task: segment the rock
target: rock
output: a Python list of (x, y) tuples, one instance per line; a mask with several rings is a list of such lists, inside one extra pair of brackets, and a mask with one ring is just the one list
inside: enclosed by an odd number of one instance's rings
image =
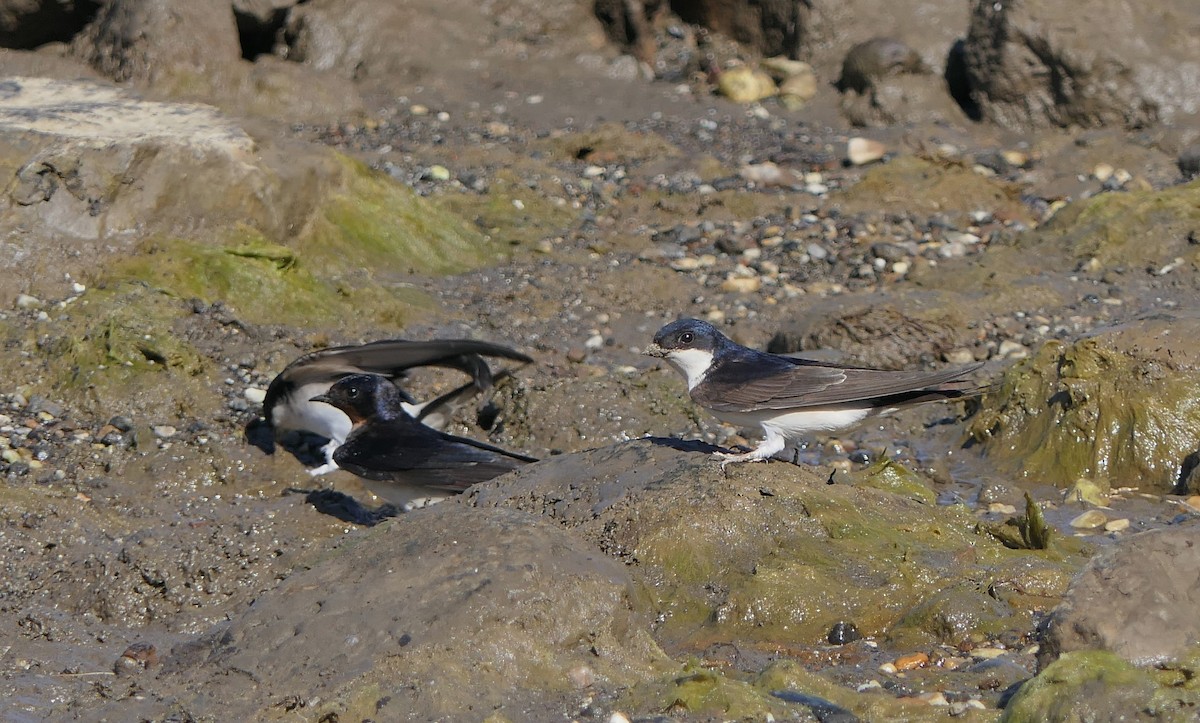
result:
[(877, 37), (853, 46), (847, 53), (843, 60), (841, 75), (835, 85), (840, 92), (854, 91), (860, 94), (866, 94), (880, 79), (904, 73), (928, 73), (929, 71), (919, 54), (900, 40), (884, 37)]
[(1177, 157), (1177, 166), (1185, 181), (1193, 179), (1200, 174), (1200, 144), (1193, 144), (1182, 150)]
[[(172, 672), (203, 683), (187, 706), (191, 714), (246, 719), (269, 715), (276, 701), (298, 690), (319, 703), (315, 716), (369, 694), (374, 717), (381, 719), (419, 719), (458, 718), (500, 706), (515, 719), (536, 718), (557, 697), (573, 701), (581, 665), (593, 672), (591, 690), (619, 690), (653, 673), (666, 659), (648, 635), (649, 616), (635, 601), (629, 568), (604, 556), (551, 522), (511, 509), (467, 509), (448, 501), (375, 528), (310, 570), (294, 574), (209, 638), (199, 659), (175, 665)], [(254, 677), (227, 675), (230, 669), (255, 670)]]
[(1069, 523), (1071, 527), (1083, 530), (1093, 530), (1106, 524), (1108, 520), (1107, 516), (1102, 510), (1092, 509), (1084, 512), (1071, 519)]
[(1078, 32), (1078, 9), (1049, 0), (1028, 0), (1018, 3), (998, 3), (987, 0), (975, 0), (964, 46), (964, 61), (971, 97), (985, 117), (1014, 130), (1049, 125), (1095, 127), (1110, 125), (1132, 129), (1163, 122), (1168, 124), (1194, 114), (1200, 95), (1192, 79), (1195, 48), (1189, 34), (1163, 33), (1163, 27), (1192, 27), (1200, 18), (1200, 10), (1190, 0), (1164, 0), (1151, 17), (1118, 0), (1097, 0), (1089, 4), (1087, 31)]
[(228, 74), (242, 57), (234, 18), (226, 0), (112, 0), (103, 4), (93, 20), (72, 42), (72, 52), (111, 80), (152, 84), (179, 84)]
[[(1185, 458), (1200, 446), (1200, 406), (1196, 406), (1200, 352), (1191, 340), (1200, 337), (1200, 319), (1180, 317), (1141, 320), (1138, 324), (1116, 327), (1070, 344), (1051, 340), (1008, 372), (999, 392), (988, 396), (968, 428), (989, 459), (999, 469), (1047, 483), (1068, 485), (1080, 478), (1107, 479), (1117, 483), (1136, 479), (1143, 489), (1174, 490)], [(1123, 420), (1119, 423), (1106, 423), (1100, 420)]]
[(733, 276), (724, 280), (720, 286), (721, 290), (736, 293), (745, 294), (754, 293), (760, 290), (762, 286), (761, 280), (758, 276), (751, 277)]
[[(758, 50), (764, 57), (777, 56), (797, 57), (813, 40), (814, 17), (819, 11), (815, 4), (801, 0), (781, 0), (765, 3), (755, 0), (685, 0), (671, 4), (671, 10), (688, 22), (696, 23)], [(653, 3), (641, 3), (649, 13)]]
[[(971, 576), (959, 567), (946, 568), (933, 549), (960, 550), (965, 543), (977, 552), (973, 564), (1001, 566), (1032, 584), (1043, 595), (1051, 578), (1065, 586), (1066, 565), (982, 541), (974, 531), (974, 518), (965, 508), (937, 506), (861, 483), (827, 485), (828, 471), (780, 463), (719, 467), (706, 444), (671, 439), (650, 438), (548, 459), (468, 490), (463, 503), (481, 507), (499, 506), (534, 512), (552, 519), (617, 558), (638, 561), (633, 571), (664, 608), (670, 610), (655, 633), (664, 641), (715, 640), (811, 641), (824, 639), (835, 622), (852, 620), (863, 635), (878, 635), (932, 595)], [(1024, 588), (1019, 584), (1005, 590), (1004, 598), (1019, 607)], [(977, 625), (1005, 627), (1007, 618), (989, 619), (979, 616)], [(910, 574), (896, 577), (894, 567), (901, 555)]]
[(858, 166), (883, 159), (887, 153), (887, 148), (885, 144), (875, 140), (861, 137), (854, 137), (849, 140), (847, 144), (846, 158), (850, 165)]
[(778, 90), (774, 82), (767, 73), (748, 66), (739, 66), (722, 71), (717, 81), (717, 91), (736, 103), (751, 103), (771, 97), (777, 94)]
[(1091, 560), (1075, 579), (1063, 601), (1050, 615), (1038, 656), (1040, 666), (1044, 668), (1063, 654), (1087, 650), (1109, 651), (1136, 665), (1154, 665), (1177, 658), (1200, 639), (1200, 621), (1194, 614), (1192, 602), (1200, 596), (1200, 557), (1195, 554), (1200, 547), (1200, 528), (1194, 526), (1160, 529), (1125, 537)]

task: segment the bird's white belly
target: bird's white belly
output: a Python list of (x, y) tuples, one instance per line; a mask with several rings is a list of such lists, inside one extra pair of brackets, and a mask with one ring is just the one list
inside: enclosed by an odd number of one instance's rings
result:
[(715, 416), (728, 423), (744, 427), (761, 427), (766, 434), (774, 433), (787, 439), (795, 439), (807, 433), (819, 431), (824, 432), (840, 430), (855, 425), (871, 414), (870, 407), (826, 407), (800, 410), (790, 412), (765, 410), (756, 412), (739, 413), (735, 412), (714, 412)]
[(329, 385), (306, 385), (293, 392), (293, 403), (282, 403), (275, 406), (273, 424), (277, 429), (288, 429), (305, 430), (327, 438), (339, 445), (344, 442), (352, 427), (349, 417), (332, 405), (321, 402), (312, 402), (308, 400), (327, 391)]

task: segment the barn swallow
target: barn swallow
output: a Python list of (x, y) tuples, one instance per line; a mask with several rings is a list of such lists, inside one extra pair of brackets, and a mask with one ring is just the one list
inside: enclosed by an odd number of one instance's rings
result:
[(473, 378), (470, 383), (426, 403), (419, 404), (405, 392), (399, 391), (401, 401), (407, 413), (417, 420), (432, 426), (445, 426), (454, 404), (476, 393), (482, 394), (481, 408), (488, 400), (495, 378), (483, 356), (493, 356), (525, 363), (533, 361), (530, 357), (502, 345), (466, 339), (445, 339), (428, 341), (386, 340), (360, 345), (335, 347), (316, 351), (300, 357), (289, 364), (270, 384), (263, 400), (263, 415), (277, 438), (289, 430), (307, 431), (330, 440), (323, 448), (327, 463), (309, 471), (315, 476), (338, 468), (332, 457), (333, 450), (343, 443), (351, 429), (351, 421), (342, 411), (330, 405), (312, 402), (312, 398), (323, 393), (338, 380), (351, 374), (368, 373), (381, 375), (395, 382), (401, 380), (409, 369), (424, 366), (437, 366), (459, 370)]
[(685, 377), (691, 399), (723, 421), (745, 427), (761, 427), (765, 437), (753, 450), (743, 454), (715, 453), (725, 463), (766, 459), (796, 444), (801, 435), (814, 431), (833, 431), (850, 427), (869, 417), (918, 403), (975, 396), (983, 389), (961, 378), (978, 369), (983, 363), (948, 370), (934, 371), (896, 371), (842, 366), (757, 351), (734, 343), (706, 321), (683, 319), (664, 326), (656, 334), (646, 354), (664, 359)]
[(341, 378), (323, 394), (313, 397), (311, 401), (336, 407), (352, 422), (352, 428), (345, 440), (333, 453), (333, 460), (339, 467), (363, 478), (363, 484), (384, 499), (403, 507), (417, 506), (415, 502), (448, 496), (537, 460), (478, 441), (445, 433), (420, 423), (404, 409), (401, 391), (385, 377), (371, 374), (356, 374)]

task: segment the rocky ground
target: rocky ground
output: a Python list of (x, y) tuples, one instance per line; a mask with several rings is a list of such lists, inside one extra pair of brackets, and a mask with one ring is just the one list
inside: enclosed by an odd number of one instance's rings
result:
[[(839, 65), (830, 55), (811, 58), (824, 83), (802, 108), (776, 98), (738, 104), (714, 93), (725, 61), (754, 61), (756, 50), (664, 11), (643, 29), (655, 40), (605, 37), (590, 5), (433, 4), (400, 21), (376, 7), (379, 36), (391, 26), (403, 42), (335, 46), (321, 29), (373, 27), (361, 2), (331, 19), (323, 2), (294, 9), (288, 52), (229, 63), (201, 76), (117, 77), (168, 105), (26, 80), (5, 86), (0, 157), (13, 174), (3, 212), (9, 256), (0, 289), (12, 303), (0, 315), (0, 533), (5, 551), (0, 592), (0, 709), (6, 719), (619, 720), (623, 719), (1043, 720), (1075, 714), (1190, 721), (1198, 698), (1191, 586), (1154, 587), (1187, 571), (1200, 513), (1197, 295), (1200, 190), (1185, 182), (1187, 136), (1171, 118), (1119, 122), (1101, 105), (1089, 130), (1052, 128), (994, 105), (987, 123), (943, 97), (936, 116), (914, 111), (941, 76), (917, 73), (868, 104), (831, 88)], [(465, 414), (452, 430), (545, 459), (427, 510), (397, 514), (345, 472), (310, 478), (314, 450), (299, 439), (277, 447), (262, 432), (257, 400), (286, 362), (317, 347), (392, 337), (474, 337), (513, 345), (536, 358), (497, 390), (502, 417), (486, 431)], [(797, 465), (778, 461), (722, 469), (707, 452), (754, 441), (754, 431), (725, 427), (691, 404), (676, 373), (641, 353), (658, 327), (682, 315), (707, 318), (743, 344), (895, 369), (982, 362), (982, 401), (909, 410), (837, 436), (814, 435)], [(9, 73), (67, 78), (114, 72), (80, 47), (115, 30), (94, 24), (72, 41), (4, 55)], [(832, 46), (848, 49), (861, 33), (830, 8), (815, 27)], [(413, 378), (419, 398), (458, 383), (451, 373)], [(84, 106), (109, 113), (103, 132), (67, 123)], [(196, 64), (206, 57), (154, 46), (148, 56)], [(927, 41), (966, 21), (944, 7)], [(223, 27), (210, 21), (185, 50)], [(183, 130), (160, 137), (164, 114)]]

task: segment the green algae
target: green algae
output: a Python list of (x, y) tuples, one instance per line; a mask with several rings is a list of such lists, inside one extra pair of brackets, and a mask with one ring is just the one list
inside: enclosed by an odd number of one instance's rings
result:
[[(817, 643), (837, 620), (850, 620), (867, 636), (888, 630), (923, 601), (961, 582), (964, 573), (984, 590), (995, 583), (1010, 590), (1034, 590), (1028, 601), (1011, 601), (1013, 610), (1040, 609), (1056, 601), (1047, 591), (1061, 595), (1080, 556), (1070, 553), (1047, 555), (1011, 551), (978, 532), (975, 516), (961, 507), (939, 507), (914, 500), (910, 496), (866, 487), (799, 480), (784, 474), (771, 479), (769, 495), (729, 510), (710, 500), (705, 509), (689, 512), (676, 507), (673, 519), (661, 520), (639, 540), (635, 554), (641, 568), (654, 572), (651, 593), (668, 614), (658, 632), (667, 645), (696, 650), (719, 640), (740, 640), (749, 645), (770, 646)], [(1007, 613), (990, 618), (982, 615), (972, 629), (990, 632), (1002, 625)], [(730, 476), (753, 473), (750, 469), (728, 469)], [(967, 573), (962, 568), (964, 558), (973, 561)]]
[(515, 173), (510, 170), (498, 171), (494, 181), (485, 194), (463, 193), (448, 193), (438, 198), (435, 202), (441, 213), (472, 221), (478, 233), (487, 234), (498, 249), (516, 246), (530, 246), (543, 239), (565, 235), (576, 220), (576, 214), (565, 201), (556, 201), (544, 190), (532, 189)]
[(1156, 669), (1138, 668), (1109, 651), (1089, 650), (1064, 654), (1021, 687), (1006, 707), (1001, 720), (1007, 723), (1112, 720), (1194, 721), (1200, 701), (1200, 686), (1196, 682), (1196, 656), (1189, 656), (1178, 662), (1167, 663)]
[(125, 413), (152, 398), (155, 407), (168, 412), (185, 412), (203, 416), (213, 413), (218, 397), (205, 391), (205, 378), (212, 364), (176, 331), (176, 325), (192, 311), (185, 304), (159, 291), (140, 284), (119, 284), (107, 287), (96, 287), (65, 309), (64, 314), (34, 330), (36, 337), (23, 343), (35, 347), (44, 367), (44, 391), (55, 397), (97, 408), (105, 418), (115, 413)]
[(888, 491), (924, 504), (935, 504), (937, 496), (933, 490), (927, 486), (921, 477), (894, 460), (884, 457), (854, 477), (853, 484)]
[(1188, 246), (1187, 237), (1200, 223), (1200, 181), (1161, 190), (1100, 194), (1068, 205), (1057, 213), (1038, 233), (1023, 236), (1017, 246), (1026, 249), (1060, 248), (1076, 259), (1095, 258), (1102, 267), (1125, 266), (1161, 266), (1178, 256), (1197, 260), (1198, 250)]
[[(1000, 470), (1037, 481), (1064, 486), (1083, 476), (1115, 485), (1141, 487), (1152, 485), (1163, 492), (1175, 488), (1182, 459), (1200, 446), (1200, 389), (1194, 375), (1171, 369), (1172, 362), (1147, 353), (1146, 348), (1094, 336), (1069, 345), (1056, 341), (1047, 342), (1034, 354), (1008, 371), (996, 393), (985, 395), (981, 409), (968, 426), (970, 435)], [(1148, 337), (1168, 323), (1159, 321), (1145, 324)], [(1177, 341), (1186, 342), (1186, 336), (1175, 334)]]
[(1042, 550), (1049, 548), (1052, 530), (1047, 524), (1040, 508), (1029, 493), (1025, 491), (1025, 515), (1007, 520), (1005, 523), (984, 525), (984, 529), (1003, 544), (1011, 549)]

